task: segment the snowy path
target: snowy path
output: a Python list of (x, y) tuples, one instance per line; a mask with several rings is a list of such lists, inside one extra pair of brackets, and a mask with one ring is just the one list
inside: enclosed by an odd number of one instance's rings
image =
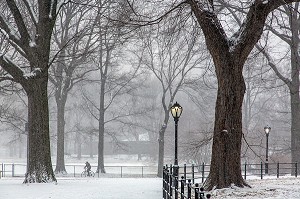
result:
[(101, 178), (86, 179), (80, 178), (58, 178), (58, 184), (56, 185), (51, 183), (47, 184), (32, 184), (26, 185), (22, 184), (23, 178), (14, 179), (16, 178), (2, 178), (0, 181), (0, 198), (3, 199), (158, 199), (162, 198), (162, 179), (156, 178)]

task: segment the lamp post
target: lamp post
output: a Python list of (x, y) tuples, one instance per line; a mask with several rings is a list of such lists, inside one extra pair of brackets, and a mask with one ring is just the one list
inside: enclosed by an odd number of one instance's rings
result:
[[(175, 151), (174, 164), (174, 168), (173, 172), (174, 176), (178, 178), (178, 168), (179, 170), (178, 163), (178, 150), (177, 152), (178, 146), (178, 122), (183, 110), (181, 106), (176, 102), (171, 108), (170, 110), (175, 122)], [(175, 188), (177, 187), (178, 189), (178, 185), (176, 182), (175, 187)], [(175, 194), (175, 198), (177, 195), (178, 194)]]
[(265, 170), (265, 174), (268, 174), (268, 144), (269, 134), (271, 130), (271, 126), (270, 128), (267, 124), (266, 128), (265, 126), (264, 129), (266, 136), (266, 157)]

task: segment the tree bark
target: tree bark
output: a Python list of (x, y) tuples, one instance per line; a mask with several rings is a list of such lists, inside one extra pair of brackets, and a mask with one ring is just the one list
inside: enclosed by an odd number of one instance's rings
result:
[(241, 150), (242, 128), (242, 110), (243, 98), (245, 91), (245, 85), (242, 73), (238, 70), (233, 70), (236, 68), (241, 68), (241, 66), (236, 66), (232, 64), (228, 64), (228, 60), (224, 60), (223, 64), (216, 66), (217, 76), (219, 83), (216, 105), (215, 120), (214, 135), (210, 173), (206, 182), (205, 183), (207, 189), (229, 187), (232, 183), (243, 188), (246, 184), (241, 176)]
[[(291, 76), (291, 83), (289, 86), (290, 93), (291, 109), (291, 147), (292, 161), (293, 163), (300, 162), (300, 108), (300, 95), (299, 91), (300, 81), (299, 77), (300, 65), (300, 57), (298, 52), (300, 41), (297, 34), (294, 33), (293, 36), (294, 37), (292, 46), (291, 47), (291, 69), (292, 67)], [(300, 168), (298, 168), (298, 173), (300, 170)], [(294, 175), (295, 171), (293, 171)]]
[(56, 99), (57, 105), (57, 154), (55, 173), (59, 173), (66, 174), (65, 163), (64, 153), (65, 149), (64, 150), (65, 142), (65, 136), (64, 138), (65, 132), (65, 121), (64, 117), (65, 113), (65, 106), (66, 100), (61, 96), (60, 95), (59, 99)]
[(158, 149), (158, 170), (157, 175), (158, 177), (162, 177), (163, 172), (164, 158), (164, 143), (165, 145), (164, 136), (166, 128), (166, 125), (163, 125), (160, 130), (159, 133), (158, 146), (159, 144)]
[[(106, 173), (104, 166), (104, 142), (105, 124), (105, 109), (104, 104), (105, 94), (106, 76), (106, 72), (102, 73), (101, 74), (101, 83), (100, 90), (99, 109), (99, 132), (98, 151), (98, 162), (97, 173)], [(107, 71), (106, 69), (105, 71)]]
[(50, 150), (49, 123), (48, 101), (47, 88), (48, 79), (49, 78), (45, 77), (31, 80), (27, 85), (25, 90), (26, 90), (28, 98), (28, 110), (29, 148), (29, 155), (28, 159), (29, 163), (25, 177), (24, 183), (36, 183), (49, 182), (56, 181), (52, 167)]

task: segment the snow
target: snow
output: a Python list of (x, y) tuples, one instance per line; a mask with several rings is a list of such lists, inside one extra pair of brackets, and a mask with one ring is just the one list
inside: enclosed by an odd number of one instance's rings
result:
[(49, 199), (47, 198), (56, 199), (126, 199), (158, 199), (162, 198), (162, 180), (158, 178), (119, 178), (121, 179), (115, 178), (58, 178), (58, 182), (57, 185), (53, 183), (47, 184), (22, 184), (24, 179), (17, 179), (13, 178), (5, 179), (0, 179), (0, 198), (15, 199)]
[(248, 182), (252, 188), (240, 188), (234, 187), (226, 189), (216, 190), (212, 192), (213, 199), (227, 199), (231, 198), (240, 199), (260, 199), (264, 198), (269, 199), (282, 199), (286, 198), (293, 199), (300, 199), (300, 188), (299, 190), (300, 182), (300, 178), (289, 177), (291, 178), (281, 178), (257, 180), (249, 180)]
[[(158, 199), (162, 198), (162, 179), (158, 178), (58, 178), (58, 183), (38, 184), (22, 184), (24, 178), (2, 178), (0, 181), (0, 188), (1, 198), (26, 199), (86, 199)], [(211, 191), (212, 199), (260, 199), (264, 198), (269, 199), (284, 199), (282, 198), (296, 199), (300, 199), (300, 178), (290, 177), (284, 177), (280, 178), (273, 177), (266, 179), (251, 179), (246, 182), (253, 188), (241, 188), (235, 187)]]
[[(7, 177), (0, 178), (0, 199), (88, 199), (162, 199), (162, 179), (153, 177), (151, 178), (119, 178), (115, 176), (113, 178), (109, 178), (110, 175), (100, 175), (100, 177), (89, 178), (79, 177), (58, 177), (57, 175), (57, 184), (53, 183), (41, 183), (23, 184), (25, 177), (9, 177), (12, 175), (7, 175)], [(280, 176), (280, 178), (270, 175), (265, 175), (261, 181), (260, 176), (247, 176), (247, 182), (252, 188), (240, 188), (233, 186), (230, 188), (211, 191), (212, 199), (274, 199), (282, 199), (286, 198), (293, 199), (300, 199), (300, 179), (292, 176)], [(145, 165), (150, 166), (149, 160), (144, 156), (142, 161), (136, 162), (137, 156), (118, 155), (116, 156), (106, 156), (107, 166), (138, 166)], [(78, 170), (82, 171), (84, 165), (84, 161), (88, 160), (95, 169), (97, 158), (92, 158), (84, 157), (84, 160), (77, 160), (73, 157), (66, 156), (66, 163), (74, 165), (78, 165)], [(6, 162), (11, 161), (15, 161), (15, 169), (18, 170), (16, 161), (24, 163), (25, 159), (0, 159), (0, 163), (2, 161)], [(201, 183), (201, 178), (195, 181)], [(5, 169), (10, 170), (11, 166)], [(107, 167), (107, 171), (111, 171)], [(125, 167), (123, 172), (126, 172)]]
[(29, 73), (27, 73), (23, 75), (24, 77), (24, 78), (28, 79), (33, 78), (42, 72), (42, 69), (40, 68), (35, 68)]
[(35, 41), (31, 40), (29, 43), (29, 46), (32, 47), (36, 47), (36, 45)]

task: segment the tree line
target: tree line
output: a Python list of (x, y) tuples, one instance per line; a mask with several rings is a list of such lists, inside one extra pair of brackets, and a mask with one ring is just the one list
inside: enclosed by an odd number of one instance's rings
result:
[[(249, 2), (205, 1), (188, 0), (184, 1), (115, 1), (111, 0), (79, 1), (38, 0), (34, 1), (8, 1), (1, 2), (0, 27), (1, 31), (0, 78), (2, 99), (1, 112), (2, 123), (15, 125), (22, 133), (28, 133), (28, 167), (24, 183), (56, 181), (55, 173), (66, 173), (64, 161), (66, 129), (76, 128), (79, 132), (81, 123), (85, 120), (90, 122), (85, 131), (89, 132), (91, 138), (97, 136), (98, 148), (98, 163), (97, 172), (105, 173), (104, 164), (104, 140), (107, 135), (117, 142), (119, 136), (125, 136), (129, 132), (132, 137), (137, 140), (141, 131), (148, 132), (149, 140), (158, 141), (158, 176), (162, 176), (162, 169), (165, 159), (165, 144), (170, 145), (171, 140), (166, 132), (170, 125), (169, 109), (176, 98), (188, 98), (188, 106), (195, 107), (190, 113), (201, 112), (200, 124), (207, 122), (206, 129), (199, 126), (190, 131), (199, 141), (189, 140), (191, 136), (187, 136), (185, 145), (196, 150), (204, 143), (200, 140), (212, 140), (211, 169), (208, 179), (205, 183), (207, 189), (228, 187), (233, 183), (238, 186), (247, 186), (241, 175), (241, 160), (244, 151), (252, 146), (246, 144), (242, 145), (244, 138), (251, 139), (253, 129), (257, 129), (265, 112), (271, 109), (280, 116), (279, 111), (285, 111), (290, 119), (291, 143), (289, 147), (291, 154), (291, 161), (298, 162), (300, 155), (299, 141), (300, 137), (299, 60), (299, 3), (295, 0), (283, 1), (275, 0), (265, 1), (257, 0)], [(56, 123), (56, 168), (53, 172), (50, 151), (50, 118), (54, 115)], [(82, 119), (79, 114), (67, 120), (68, 103), (76, 105), (88, 118)], [(271, 99), (276, 99), (276, 106), (266, 108)], [(4, 101), (11, 96), (19, 98), (17, 102)], [(50, 113), (49, 104), (56, 107), (55, 114)], [(24, 123), (28, 123), (28, 132), (21, 130)], [(279, 107), (284, 104), (289, 97), (290, 102), (288, 107)], [(20, 114), (20, 107), (26, 110), (27, 116)], [(182, 124), (186, 127), (187, 120)], [(273, 114), (269, 119), (275, 119)]]

